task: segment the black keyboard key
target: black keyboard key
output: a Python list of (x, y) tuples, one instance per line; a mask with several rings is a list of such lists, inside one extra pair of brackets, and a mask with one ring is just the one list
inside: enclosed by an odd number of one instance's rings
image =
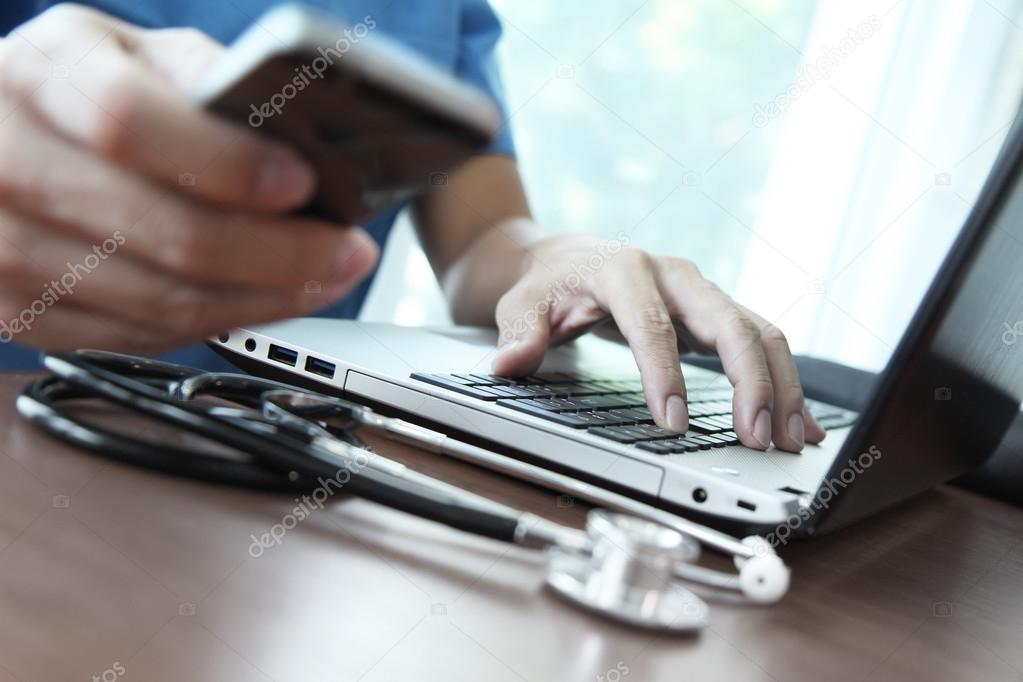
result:
[(499, 398), (504, 397), (486, 388), (488, 387), (468, 385), (447, 375), (437, 375), (414, 373), (411, 378), (422, 381), (465, 395), (483, 400), (496, 400)]
[(573, 413), (576, 416), (587, 421), (588, 425), (596, 427), (601, 426), (616, 426), (631, 425), (635, 423), (634, 419), (616, 416), (613, 411), (586, 411)]
[(645, 407), (635, 407), (631, 408), (623, 408), (610, 410), (610, 414), (620, 418), (638, 423), (652, 423), (653, 419), (649, 409)]
[(630, 427), (600, 427), (589, 429), (587, 432), (594, 435), (609, 439), (622, 444), (629, 444), (648, 439), (646, 434), (637, 431)]
[(529, 376), (529, 379), (541, 384), (570, 383), (576, 381), (577, 377), (566, 373), (556, 372), (551, 372), (547, 373), (540, 373)]
[(728, 388), (705, 388), (703, 389), (695, 389), (687, 391), (688, 402), (730, 401), (732, 396), (732, 390)]
[[(702, 401), (694, 403), (690, 403), (690, 415), (695, 416), (730, 415), (732, 411), (731, 402), (726, 400), (713, 400), (711, 401)], [(694, 414), (698, 412), (701, 414)]]
[(703, 433), (714, 433), (728, 431), (731, 427), (730, 423), (727, 427), (711, 421), (710, 418), (698, 418), (690, 420), (690, 429)]
[(622, 397), (613, 395), (594, 395), (563, 399), (575, 405), (576, 410), (595, 410), (619, 408), (631, 407), (635, 406), (632, 402)]
[(680, 435), (676, 432), (672, 431), (653, 425), (644, 424), (631, 427), (635, 432), (644, 434), (648, 440), (676, 438)]
[(532, 397), (537, 398), (552, 397), (553, 394), (546, 386), (530, 384), (531, 385), (517, 385), (513, 387), (507, 387), (509, 390), (514, 389), (520, 393), (520, 397)]
[(705, 435), (700, 435), (694, 434), (687, 437), (698, 445), (701, 450), (705, 450), (713, 447), (717, 444)]
[(512, 383), (511, 379), (490, 375), (472, 373), (467, 375), (458, 375), (458, 376), (470, 378), (480, 384), (490, 386), (504, 386)]
[(588, 426), (587, 422), (574, 414), (552, 411), (539, 406), (535, 405), (537, 401), (521, 400), (499, 400), (496, 404), (522, 412), (565, 426), (573, 428), (584, 428)]
[(531, 387), (524, 387), (511, 384), (500, 386), (501, 390), (510, 397), (521, 398), (530, 398), (537, 397), (535, 391), (527, 390)]
[(734, 431), (729, 431), (721, 433), (714, 434), (714, 438), (724, 439), (724, 444), (729, 445), (734, 445), (741, 444), (737, 436)]
[(558, 411), (577, 411), (581, 409), (577, 404), (574, 399), (566, 398), (558, 398), (552, 397), (550, 398), (538, 398), (532, 401), (548, 409)]
[(640, 449), (662, 455), (677, 453), (680, 450), (677, 450), (667, 443), (663, 441), (650, 441), (638, 443), (636, 447)]
[(601, 394), (602, 391), (594, 387), (579, 383), (560, 383), (558, 384), (549, 384), (545, 387), (552, 391), (555, 396), (562, 397), (590, 396)]
[(494, 395), (499, 398), (513, 398), (517, 396), (503, 389), (505, 387), (497, 386), (474, 386), (473, 388)]

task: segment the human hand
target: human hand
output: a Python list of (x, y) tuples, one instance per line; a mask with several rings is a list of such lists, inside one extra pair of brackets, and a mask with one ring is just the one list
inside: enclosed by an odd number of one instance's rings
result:
[[(494, 374), (516, 376), (537, 371), (549, 346), (571, 339), (610, 315), (630, 346), (639, 369), (647, 403), (657, 425), (685, 433), (689, 419), (679, 354), (690, 350), (717, 353), (734, 388), (733, 411), (734, 429), (744, 446), (764, 450), (773, 442), (780, 449), (798, 453), (806, 442), (819, 443), (826, 435), (806, 409), (798, 372), (784, 335), (777, 327), (737, 303), (701, 275), (697, 267), (689, 260), (656, 256), (620, 243), (609, 243), (594, 237), (572, 235), (546, 239), (531, 246), (532, 261), (523, 276), (499, 301), (496, 314), (501, 335), (500, 350), (493, 363)], [(572, 265), (589, 266), (589, 276), (574, 275)], [(592, 257), (599, 254), (601, 266), (592, 268)], [(516, 324), (523, 319), (536, 319), (536, 324)], [(551, 296), (557, 289), (568, 295)]]
[(189, 103), (186, 92), (225, 48), (192, 30), (143, 30), (86, 7), (62, 3), (0, 40), (0, 341), (17, 340), (54, 350), (84, 346), (147, 352), (163, 350), (199, 340), (224, 329), (310, 313), (344, 296), (373, 268), (379, 254), (365, 231), (287, 215), (311, 198), (317, 181), (312, 170), (290, 150), (204, 112)]

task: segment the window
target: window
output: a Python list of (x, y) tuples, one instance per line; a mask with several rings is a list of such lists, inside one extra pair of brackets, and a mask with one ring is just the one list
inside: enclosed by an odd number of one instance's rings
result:
[[(961, 1), (723, 0), (603, 2), (524, 0), (493, 0), (506, 28), (501, 54), (523, 173), (537, 219), (553, 231), (626, 232), (637, 247), (694, 259), (708, 277), (787, 331), (795, 350), (876, 369), (885, 361), (964, 217), (1017, 110), (1023, 53), (1022, 0)], [(399, 232), (366, 316), (412, 324), (446, 321), (444, 307), (425, 262), (406, 227)]]

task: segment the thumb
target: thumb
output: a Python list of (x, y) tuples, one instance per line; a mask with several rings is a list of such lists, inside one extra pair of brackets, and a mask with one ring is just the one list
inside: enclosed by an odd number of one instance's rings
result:
[(496, 312), (496, 319), (499, 331), (498, 352), (492, 364), (492, 373), (501, 376), (521, 376), (535, 373), (542, 363), (550, 341), (550, 302), (543, 296), (530, 291), (529, 287), (520, 283), (507, 292), (499, 301)]

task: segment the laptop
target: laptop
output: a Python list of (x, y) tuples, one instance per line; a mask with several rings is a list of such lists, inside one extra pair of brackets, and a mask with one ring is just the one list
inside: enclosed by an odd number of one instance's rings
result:
[(861, 413), (811, 400), (810, 409), (830, 432), (821, 445), (809, 445), (800, 453), (753, 450), (740, 445), (731, 427), (731, 387), (722, 373), (683, 364), (690, 401), (691, 431), (679, 435), (655, 427), (644, 404), (634, 360), (625, 347), (590, 336), (550, 351), (538, 374), (513, 380), (488, 374), (496, 340), (495, 330), (472, 328), (410, 328), (354, 321), (299, 319), (231, 331), (209, 342), (214, 348), (247, 371), (351, 397), (468, 440), (481, 443), (735, 533), (760, 533), (779, 541), (828, 532), (871, 515), (980, 465), (995, 449), (1019, 411), (1023, 392), (1023, 339), (1008, 333), (1023, 325), (1023, 128), (1018, 123), (1009, 135), (978, 200)]

